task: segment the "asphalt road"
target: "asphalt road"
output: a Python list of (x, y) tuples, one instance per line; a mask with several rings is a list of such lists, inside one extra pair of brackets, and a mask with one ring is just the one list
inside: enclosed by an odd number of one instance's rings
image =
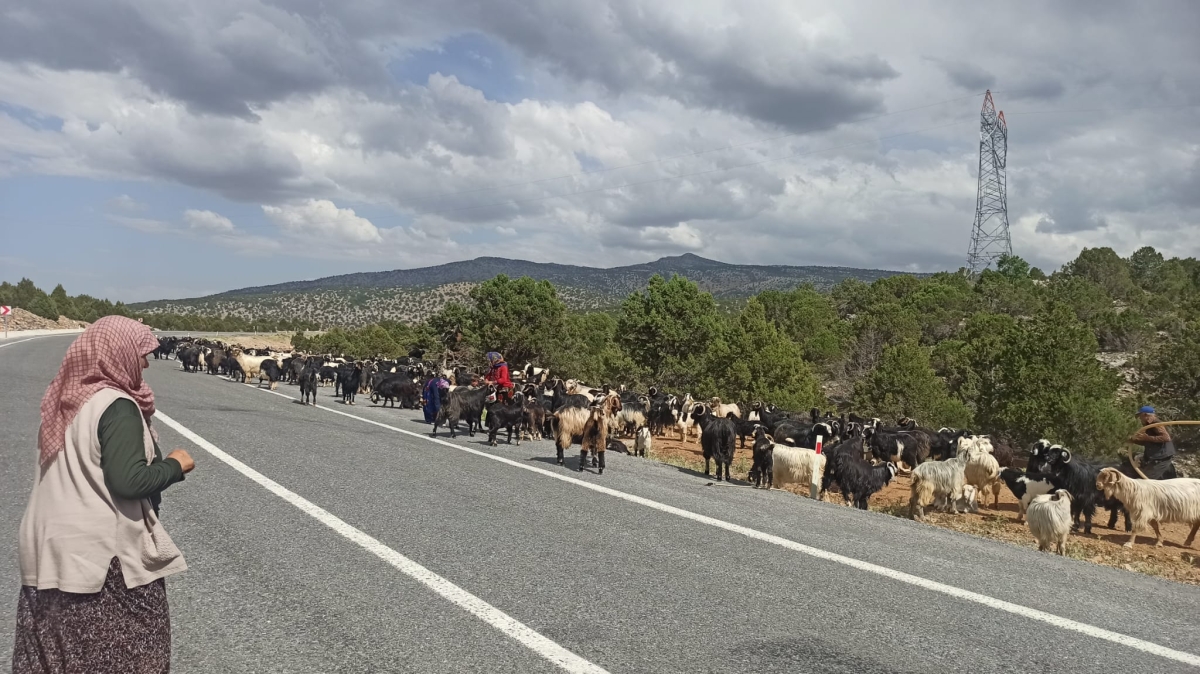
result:
[[(354, 408), (336, 404), (331, 389), (320, 389), (320, 409), (298, 405), (296, 387), (280, 385), (280, 396), (206, 375), (182, 373), (175, 361), (153, 361), (148, 374), (160, 411), (188, 434), (161, 420), (156, 424), (164, 449), (187, 447), (198, 469), (163, 495), (163, 521), (191, 567), (169, 580), (176, 672), (543, 672), (557, 671), (664, 672), (1147, 672), (1197, 671), (1200, 659), (1200, 589), (776, 492), (715, 485), (692, 472), (625, 456), (611, 456), (604, 476), (556, 466), (550, 441), (489, 448), (483, 435), (433, 442), (416, 412), (375, 408), (364, 396)], [(13, 543), (0, 551), (0, 588), (15, 606), (18, 587), (16, 532), (35, 471), (39, 400), (73, 336), (55, 336), (0, 347), (0, 537)], [(0, 622), (0, 658), (10, 658), (12, 618)]]

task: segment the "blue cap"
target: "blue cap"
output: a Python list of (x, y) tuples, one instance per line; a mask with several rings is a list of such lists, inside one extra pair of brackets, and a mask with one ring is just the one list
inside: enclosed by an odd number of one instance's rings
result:
[(1140, 408), (1138, 412), (1140, 414), (1155, 414), (1155, 408), (1151, 406), (1147, 405)]

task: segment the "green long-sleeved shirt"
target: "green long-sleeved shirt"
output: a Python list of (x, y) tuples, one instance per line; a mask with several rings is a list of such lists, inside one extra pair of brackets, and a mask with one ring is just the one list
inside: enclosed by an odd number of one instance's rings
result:
[(98, 424), (98, 435), (101, 447), (101, 465), (106, 485), (114, 496), (127, 499), (149, 499), (157, 513), (161, 498), (161, 492), (171, 485), (184, 479), (181, 465), (174, 459), (163, 459), (156, 442), (154, 449), (154, 461), (146, 462), (141, 411), (133, 401), (123, 398), (115, 401), (105, 410)]

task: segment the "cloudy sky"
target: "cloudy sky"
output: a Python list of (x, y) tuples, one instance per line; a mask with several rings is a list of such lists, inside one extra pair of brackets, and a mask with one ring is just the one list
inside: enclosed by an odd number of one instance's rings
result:
[(1200, 255), (1200, 4), (1193, 2), (909, 2), (702, 0), (445, 0), (441, 2), (194, 0), (9, 0), (0, 3), (0, 280), (31, 276), (39, 284), (133, 301), (205, 294), (231, 288), (356, 271), (414, 267), (487, 255), (602, 266), (630, 264), (687, 251), (728, 262), (843, 265), (929, 271), (959, 268), (965, 257), (975, 203), (979, 108), (988, 87), (1009, 121), (1009, 207), (1015, 253), (1052, 269), (1086, 246), (1110, 245), (1125, 254), (1147, 243), (1176, 256)]

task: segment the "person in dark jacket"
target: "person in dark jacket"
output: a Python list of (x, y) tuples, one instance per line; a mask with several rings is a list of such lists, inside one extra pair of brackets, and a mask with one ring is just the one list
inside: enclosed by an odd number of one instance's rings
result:
[[(1177, 472), (1172, 461), (1176, 451), (1166, 427), (1157, 427), (1137, 432), (1129, 438), (1129, 442), (1145, 447), (1139, 465), (1142, 471), (1149, 479), (1169, 479), (1177, 477)], [(1137, 412), (1137, 418), (1143, 427), (1160, 422), (1156, 415), (1154, 407), (1144, 406)]]

